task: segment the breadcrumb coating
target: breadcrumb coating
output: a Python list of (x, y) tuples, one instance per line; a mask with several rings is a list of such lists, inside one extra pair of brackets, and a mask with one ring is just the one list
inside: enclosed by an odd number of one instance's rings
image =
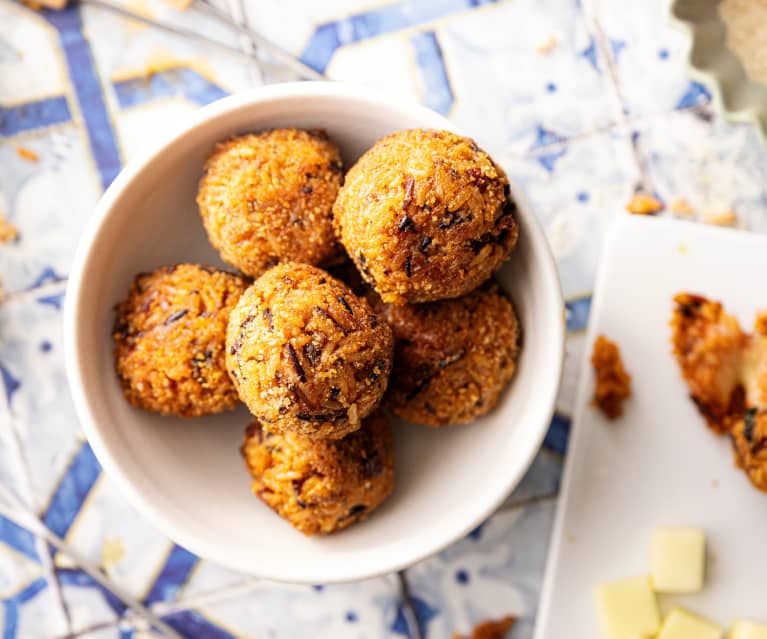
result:
[(730, 429), (737, 466), (744, 470), (754, 486), (760, 490), (767, 492), (767, 411), (750, 408), (741, 416), (734, 420)]
[(360, 427), (361, 421), (377, 407), (386, 387), (392, 363), (393, 337), (390, 329), (373, 311), (365, 300), (357, 297), (349, 288), (321, 269), (303, 264), (290, 263), (277, 266), (265, 273), (245, 292), (231, 316), (227, 334), (227, 366), (241, 398), (266, 429), (275, 432), (291, 431), (308, 437), (321, 438), (340, 438)]
[(246, 465), (253, 478), (252, 490), (263, 501), (300, 531), (308, 535), (332, 533), (364, 519), (391, 494), (394, 482), (394, 448), (391, 428), (385, 417), (379, 412), (366, 419), (360, 429), (342, 439), (328, 440), (312, 440), (290, 432), (279, 434), (267, 432), (256, 421), (247, 428), (242, 450)]
[(623, 414), (623, 401), (631, 396), (631, 377), (625, 369), (618, 344), (601, 335), (594, 342), (591, 360), (596, 376), (596, 382), (593, 402), (609, 419), (614, 420)]
[(284, 128), (240, 136), (219, 144), (206, 163), (198, 191), (197, 200), (202, 220), (212, 245), (220, 252), (222, 259), (249, 275), (256, 277), (277, 263), (296, 261), (319, 265), (333, 262), (340, 254), (332, 223), (332, 207), (343, 178), (340, 150), (326, 137), (325, 131)]
[(467, 637), (457, 634), (453, 634), (453, 639), (504, 639), (516, 620), (514, 616), (506, 616), (498, 620), (489, 620), (482, 623), (475, 627), (470, 635)]
[(687, 293), (680, 293), (673, 298), (675, 305), (671, 322), (673, 353), (680, 367), (682, 376), (689, 388), (691, 397), (711, 428), (718, 433), (726, 432), (727, 427), (725, 416), (742, 412), (744, 400), (742, 369), (744, 353), (749, 344), (749, 336), (743, 332), (737, 319), (725, 312), (721, 304), (698, 295)]
[(116, 317), (113, 332), (115, 367), (126, 398), (134, 406), (168, 415), (193, 417), (234, 408), (238, 402), (237, 393), (226, 371), (225, 358), (225, 337), (229, 315), (248, 283), (239, 276), (212, 268), (189, 264), (163, 267), (136, 277), (125, 300), (116, 305)]
[(395, 335), (394, 369), (384, 403), (397, 416), (412, 422), (435, 427), (468, 423), (492, 410), (514, 374), (519, 351), (520, 327), (512, 305), (494, 282), (490, 282), (462, 297), (424, 304), (394, 305), (374, 301), (373, 307), (379, 309)]
[(516, 210), (505, 174), (473, 140), (446, 131), (417, 129), (397, 132), (380, 140), (350, 169), (334, 206), (334, 222), (338, 237), (364, 277), (386, 303), (419, 303), (463, 296), (486, 280), (507, 258), (517, 242), (518, 230), (513, 214)]

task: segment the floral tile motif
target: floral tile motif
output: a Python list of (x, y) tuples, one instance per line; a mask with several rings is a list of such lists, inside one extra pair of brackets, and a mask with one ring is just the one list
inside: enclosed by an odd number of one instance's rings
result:
[(580, 296), (592, 290), (602, 244), (615, 216), (622, 214), (639, 178), (638, 169), (627, 137), (621, 132), (602, 132), (568, 143), (545, 131), (540, 136), (547, 138), (545, 143), (523, 157), (500, 155), (500, 160), (506, 167), (511, 179), (542, 222), (558, 265), (565, 298)]
[(64, 368), (61, 317), (61, 308), (65, 291), (63, 283), (54, 283), (14, 296), (0, 306), (0, 366), (2, 371), (6, 398), (30, 471), (32, 487), (36, 497), (35, 508), (45, 508), (63, 471), (76, 457), (84, 442), (69, 394)]
[(533, 576), (542, 573), (546, 556), (549, 530), (553, 521), (555, 503), (554, 499), (523, 508), (498, 513), (471, 535), (442, 553), (413, 567), (407, 571), (411, 594), (424, 636), (428, 638), (450, 637), (453, 632), (467, 633), (476, 625), (488, 619), (497, 619), (507, 615), (517, 616), (518, 620), (510, 637), (531, 637), (540, 589), (540, 578)]
[[(479, 11), (445, 20), (436, 31), (443, 53), (448, 76), (457, 98), (450, 112), (451, 118), (493, 152), (523, 154), (553, 139), (561, 141), (608, 127), (616, 120), (618, 108), (602, 54), (595, 45), (595, 38), (578, 2), (522, 0), (488, 5)], [(488, 29), (490, 23), (504, 26)]]
[[(89, 172), (82, 170), (90, 162), (88, 149), (72, 122), (72, 117), (64, 102), (59, 102), (54, 98), (49, 100), (41, 116), (53, 120), (62, 119), (61, 123), (55, 123), (45, 136), (33, 131), (20, 131), (7, 138), (0, 137), (0, 164), (3, 168), (0, 178), (0, 209), (8, 221), (18, 229), (18, 237), (14, 242), (3, 246), (0, 252), (0, 274), (4, 291), (8, 292), (19, 291), (58, 281), (66, 276), (80, 235), (88, 218), (100, 195), (100, 186)], [(38, 159), (30, 160), (19, 155), (19, 149), (31, 151)], [(67, 203), (64, 211), (61, 203)]]
[(407, 636), (400, 632), (400, 601), (397, 577), (392, 575), (351, 584), (324, 586), (292, 586), (267, 582), (257, 582), (241, 596), (199, 605), (194, 609), (202, 617), (235, 636), (254, 637), (302, 637), (308, 627), (314, 629), (312, 636), (330, 639), (363, 637), (372, 639)]
[(626, 116), (632, 117), (654, 115), (676, 109), (689, 109), (709, 104), (711, 97), (709, 92), (701, 85), (691, 80), (687, 72), (686, 61), (689, 48), (689, 38), (670, 24), (668, 18), (668, 2), (640, 3), (622, 3), (605, 0), (589, 0), (589, 7), (603, 36), (602, 45), (611, 57)]

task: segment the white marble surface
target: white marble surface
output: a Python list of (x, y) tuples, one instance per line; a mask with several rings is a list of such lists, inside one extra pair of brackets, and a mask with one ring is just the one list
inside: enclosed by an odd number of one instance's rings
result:
[[(223, 94), (293, 76), (267, 59), (255, 62), (192, 43), (90, 7), (38, 14), (11, 0), (0, 0), (0, 212), (21, 231), (17, 242), (0, 246), (0, 277), (5, 294), (0, 306), (0, 622), (4, 639), (48, 639), (71, 636), (99, 639), (159, 637), (113, 593), (96, 586), (81, 568), (99, 568), (128, 600), (141, 602), (186, 637), (443, 638), (487, 619), (514, 613), (520, 618), (509, 637), (531, 637), (562, 464), (562, 456), (592, 287), (604, 235), (637, 187), (655, 193), (665, 203), (684, 197), (700, 218), (732, 209), (739, 225), (757, 231), (767, 230), (767, 158), (753, 128), (724, 122), (709, 110), (707, 91), (689, 81), (684, 63), (688, 42), (667, 24), (665, 3), (561, 0), (440, 0), (391, 2), (231, 0), (228, 11), (244, 11), (253, 27), (337, 80), (364, 83), (441, 110), (496, 155), (543, 222), (558, 261), (569, 308), (568, 357), (557, 417), (543, 450), (520, 487), (485, 525), (451, 548), (401, 573), (350, 585), (310, 588), (268, 583), (231, 572), (187, 554), (135, 514), (100, 468), (80, 433), (62, 367), (61, 308), (69, 265), (79, 234), (103, 188), (124, 163), (180, 124), (185, 114)], [(130, 9), (248, 47), (245, 43), (190, 9), (180, 14), (161, 0), (120, 0)], [(82, 558), (79, 563), (11, 522), (21, 508), (33, 513)], [(33, 163), (17, 155), (18, 146), (34, 150), (40, 159)]]

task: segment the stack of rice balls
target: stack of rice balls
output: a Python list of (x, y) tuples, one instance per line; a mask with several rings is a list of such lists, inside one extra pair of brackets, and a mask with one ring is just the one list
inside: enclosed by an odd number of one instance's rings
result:
[(169, 415), (194, 417), (231, 409), (243, 401), (253, 415), (241, 448), (257, 496), (304, 534), (328, 534), (365, 518), (386, 499), (393, 489), (394, 453), (392, 430), (384, 409), (408, 421), (434, 427), (467, 423), (491, 410), (514, 373), (519, 347), (519, 325), (512, 305), (491, 277), (513, 250), (518, 236), (514, 204), (504, 172), (471, 139), (440, 130), (405, 130), (377, 141), (345, 175), (339, 149), (323, 131), (285, 128), (240, 136), (219, 144), (205, 164), (196, 202), (210, 242), (239, 274), (193, 264), (170, 265), (137, 276), (125, 300), (117, 305), (114, 333), (116, 370), (127, 400), (136, 407)]

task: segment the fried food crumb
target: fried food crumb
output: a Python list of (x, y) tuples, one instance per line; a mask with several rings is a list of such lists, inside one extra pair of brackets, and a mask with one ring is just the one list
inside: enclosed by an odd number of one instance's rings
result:
[(673, 353), (680, 367), (683, 379), (687, 383), (691, 397), (711, 429), (719, 433), (727, 430), (726, 417), (739, 409), (742, 404), (741, 364), (742, 354), (748, 343), (748, 336), (741, 328), (736, 318), (726, 313), (720, 303), (695, 294), (681, 293), (674, 297), (675, 305), (671, 322)]
[(757, 317), (755, 322), (754, 329), (755, 333), (763, 337), (767, 337), (767, 311), (762, 311), (757, 314)]
[(489, 620), (482, 623), (475, 627), (470, 635), (465, 636), (455, 633), (452, 639), (503, 639), (508, 631), (516, 621), (515, 617), (508, 615), (499, 620)]
[(631, 199), (626, 206), (626, 209), (629, 213), (637, 215), (653, 215), (663, 210), (663, 203), (658, 199), (651, 195), (636, 193)]
[(551, 35), (536, 46), (535, 52), (541, 55), (547, 55), (551, 53), (558, 45), (558, 41), (557, 36)]
[(7, 222), (7, 221), (1, 212), (0, 214), (0, 243), (9, 243), (15, 240), (18, 236), (18, 231), (16, 227)]
[(767, 411), (760, 411), (755, 408), (751, 408), (740, 418), (734, 421), (730, 434), (732, 440), (736, 465), (744, 471), (754, 487), (767, 493)]
[(622, 361), (618, 345), (601, 334), (595, 341), (591, 359), (596, 375), (596, 386), (593, 402), (611, 421), (622, 415), (623, 411), (622, 402), (631, 395), (630, 383), (632, 378), (626, 371)]
[(679, 197), (672, 200), (669, 206), (669, 210), (675, 215), (682, 217), (692, 217), (694, 214), (694, 210), (686, 199)]
[(30, 162), (39, 162), (39, 156), (36, 152), (31, 149), (17, 145), (16, 150), (17, 155), (23, 159)]
[(732, 210), (727, 208), (727, 210), (708, 213), (703, 219), (705, 223), (718, 226), (734, 226), (737, 222), (737, 214)]
[(187, 9), (191, 4), (192, 0), (167, 0), (165, 2), (175, 9), (179, 11), (183, 11)]

